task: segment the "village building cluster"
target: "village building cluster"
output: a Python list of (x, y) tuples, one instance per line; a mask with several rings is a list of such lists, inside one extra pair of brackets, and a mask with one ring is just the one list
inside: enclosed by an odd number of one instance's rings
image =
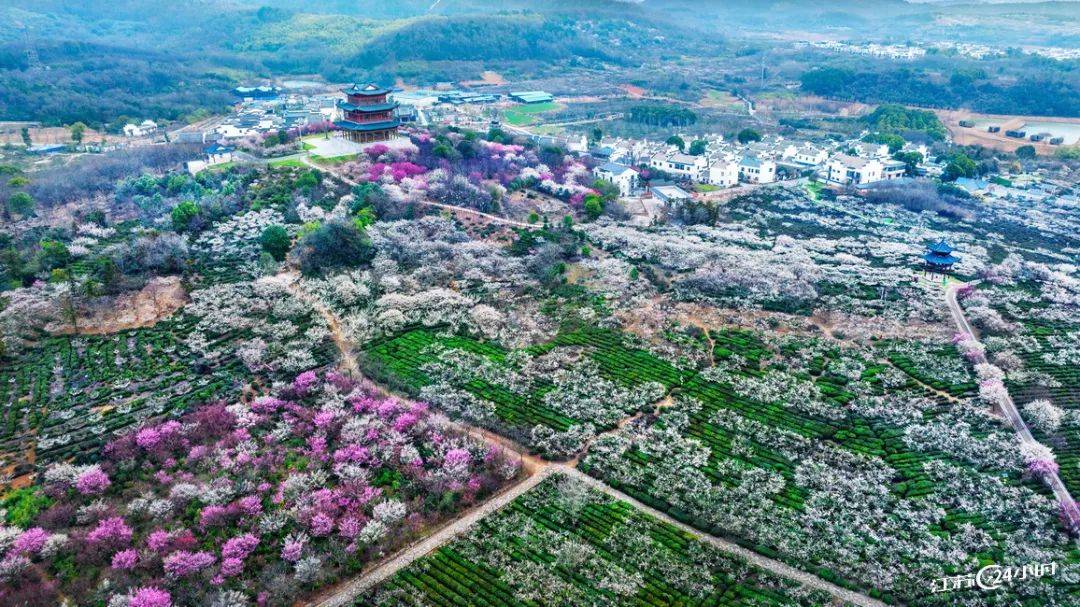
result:
[(929, 52), (954, 54), (958, 56), (979, 60), (1006, 56), (1011, 52), (1019, 52), (1030, 55), (1061, 61), (1080, 59), (1080, 49), (1069, 47), (1047, 46), (1025, 46), (1018, 49), (971, 42), (941, 42), (923, 46), (908, 44), (883, 44), (868, 42), (850, 42), (827, 40), (825, 41), (805, 41), (797, 43), (796, 47), (808, 47), (837, 53), (863, 55), (896, 60), (912, 60), (925, 57)]
[(219, 142), (223, 144), (282, 130), (299, 129), (329, 123), (340, 113), (336, 105), (343, 95), (330, 93), (310, 94), (295, 93), (282, 96), (264, 94), (257, 97), (246, 97), (239, 101), (231, 114), (180, 129), (172, 134), (172, 140), (178, 142), (212, 143)]
[[(714, 134), (703, 138), (705, 152), (695, 155), (687, 153), (677, 145), (646, 140), (605, 139), (590, 150), (590, 154), (602, 162), (594, 171), (596, 177), (615, 184), (624, 196), (632, 195), (642, 184), (633, 166), (666, 175), (670, 180), (723, 188), (737, 187), (741, 184), (766, 184), (813, 176), (833, 185), (859, 187), (903, 177), (907, 170), (907, 164), (893, 159), (888, 146), (857, 141), (830, 142), (825, 144), (791, 140), (781, 136), (767, 135), (760, 141), (742, 144), (725, 140), (723, 136)], [(904, 150), (918, 152), (926, 158), (928, 150), (924, 144), (908, 144)], [(930, 172), (934, 169), (928, 163), (924, 170)]]
[(908, 60), (923, 57), (928, 53), (925, 48), (903, 44), (853, 43), (834, 41), (815, 41), (806, 43), (810, 47), (841, 53), (868, 55), (876, 57), (903, 60)]
[[(163, 135), (166, 141), (204, 144), (203, 156), (187, 164), (192, 173), (231, 162), (250, 160), (246, 143), (287, 130), (303, 134), (330, 131), (332, 138), (346, 145), (393, 139), (398, 126), (414, 123), (423, 127), (440, 124), (480, 130), (499, 128), (515, 136), (527, 137), (541, 147), (558, 147), (572, 154), (591, 158), (593, 177), (613, 184), (633, 216), (650, 223), (685, 200), (724, 199), (755, 187), (790, 183), (810, 179), (835, 188), (871, 189), (878, 185), (911, 176), (939, 177), (945, 166), (931, 158), (927, 145), (909, 142), (899, 151), (918, 153), (922, 160), (913, 166), (898, 160), (886, 144), (862, 142), (861, 134), (845, 140), (808, 141), (767, 133), (745, 143), (716, 133), (700, 136), (679, 133), (669, 141), (605, 136), (597, 142), (583, 131), (544, 136), (500, 121), (501, 111), (510, 106), (553, 102), (555, 97), (543, 91), (458, 90), (448, 84), (430, 89), (395, 90), (362, 83), (343, 90), (322, 85), (302, 91), (287, 91), (274, 87), (255, 87), (236, 93), (245, 95), (229, 115), (217, 117)], [(1043, 178), (1027, 183), (1015, 179), (1013, 187), (1002, 185), (1003, 179), (959, 179), (953, 185), (978, 197), (1039, 198), (1044, 194), (1035, 187)], [(123, 133), (129, 138), (162, 136), (163, 129), (149, 120), (127, 125)]]

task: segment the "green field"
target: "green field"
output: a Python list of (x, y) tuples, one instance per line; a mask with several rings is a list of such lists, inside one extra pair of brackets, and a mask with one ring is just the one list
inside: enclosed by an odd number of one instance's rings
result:
[(558, 111), (565, 109), (565, 105), (554, 102), (541, 103), (515, 106), (504, 111), (504, 120), (514, 126), (523, 126), (533, 124), (539, 121), (538, 115), (540, 114)]
[[(569, 432), (585, 423), (602, 430), (612, 426), (599, 418), (602, 405), (574, 414), (552, 408), (553, 383), (544, 379), (522, 385), (521, 362), (578, 350), (596, 370), (594, 387), (606, 381), (634, 392), (655, 381), (677, 404), (670, 408), (638, 407), (653, 421), (650, 430), (618, 439), (602, 437), (591, 445), (579, 467), (640, 500), (713, 534), (738, 537), (743, 544), (811, 571), (838, 584), (878, 593), (871, 585), (862, 585), (852, 571), (841, 571), (823, 554), (801, 561), (768, 540), (690, 512), (681, 495), (669, 492), (670, 476), (694, 475), (698, 482), (722, 490), (745, 484), (748, 475), (769, 474), (776, 484), (765, 499), (770, 509), (794, 521), (820, 507), (820, 492), (800, 481), (808, 452), (824, 461), (847, 462), (862, 474), (865, 466), (883, 466), (890, 472), (879, 484), (883, 508), (897, 516), (920, 503), (942, 501), (942, 516), (918, 532), (948, 538), (973, 524), (997, 539), (1017, 530), (1017, 520), (1012, 516), (992, 517), (950, 503), (950, 489), (930, 472), (940, 465), (1001, 484), (1004, 491), (1046, 491), (1041, 485), (999, 468), (967, 459), (962, 453), (911, 445), (904, 437), (910, 426), (886, 416), (868, 415), (849, 405), (860, 399), (887, 398), (921, 402), (923, 423), (955, 419), (954, 405), (936, 389), (964, 398), (974, 389), (969, 381), (944, 380), (927, 367), (934, 361), (915, 361), (884, 346), (878, 351), (856, 351), (811, 338), (770, 341), (765, 334), (740, 329), (708, 333), (715, 370), (703, 371), (658, 357), (618, 330), (580, 329), (516, 353), (473, 339), (417, 329), (373, 345), (366, 353), (381, 377), (414, 393), (426, 386), (436, 387), (436, 394), (464, 394), (490, 404), (491, 417), (480, 423), (522, 442), (538, 453), (546, 450), (529, 431), (537, 423), (556, 432)], [(702, 460), (690, 468), (673, 473), (671, 456), (659, 456), (673, 441), (690, 441), (702, 451)], [(976, 555), (994, 563), (1005, 557), (1005, 542), (992, 542)], [(431, 401), (454, 417), (471, 419), (454, 408), (462, 399), (456, 396), (446, 403)], [(968, 429), (974, 439), (992, 430), (988, 422)], [(809, 397), (821, 404), (817, 409), (792, 404)], [(949, 349), (934, 353), (943, 361), (958, 356)], [(459, 357), (448, 374), (444, 357)], [(618, 456), (610, 448), (624, 440)]]

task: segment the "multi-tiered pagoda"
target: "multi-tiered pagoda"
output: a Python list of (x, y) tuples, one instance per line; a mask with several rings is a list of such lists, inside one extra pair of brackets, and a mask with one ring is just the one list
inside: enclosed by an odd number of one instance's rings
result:
[(395, 114), (398, 104), (389, 99), (390, 91), (372, 84), (362, 85), (354, 85), (341, 91), (347, 95), (347, 101), (338, 101), (337, 106), (343, 113), (343, 119), (335, 123), (345, 137), (355, 142), (362, 143), (386, 141), (393, 139), (401, 123)]
[(958, 263), (960, 259), (952, 254), (954, 250), (944, 239), (929, 247), (927, 252), (923, 257), (929, 271), (936, 273), (948, 273), (954, 264)]

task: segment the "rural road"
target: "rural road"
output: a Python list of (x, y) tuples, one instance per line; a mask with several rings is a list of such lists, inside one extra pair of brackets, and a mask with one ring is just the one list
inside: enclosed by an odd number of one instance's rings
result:
[[(1068, 518), (1076, 524), (1080, 524), (1080, 511), (1057, 473), (1046, 475), (1047, 482), (1061, 506), (1067, 510)], [(1037, 443), (1026, 424), (1020, 415), (1011, 395), (1007, 392), (1001, 408), (1023, 444)], [(957, 300), (957, 290), (961, 285), (954, 284), (949, 286), (946, 291), (946, 299), (956, 325), (959, 330), (977, 340), (978, 338), (965, 316)], [(975, 364), (988, 362), (984, 354), (980, 354)]]

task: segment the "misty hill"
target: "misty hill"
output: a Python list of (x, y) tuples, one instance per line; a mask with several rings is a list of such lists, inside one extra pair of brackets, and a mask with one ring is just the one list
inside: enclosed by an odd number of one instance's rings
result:
[[(236, 84), (289, 75), (314, 76), (337, 82), (366, 79), (424, 82), (474, 79), (487, 68), (533, 78), (566, 76), (571, 70), (587, 70), (600, 79), (626, 69), (623, 79), (670, 92), (712, 81), (737, 86), (748, 78), (732, 74), (747, 67), (742, 54), (767, 54), (784, 49), (790, 42), (825, 35), (840, 39), (904, 42), (910, 40), (1037, 40), (1042, 44), (1080, 45), (1076, 3), (961, 5), (916, 4), (901, 0), (801, 2), (794, 0), (642, 0), (509, 0), (496, 4), (479, 0), (331, 0), (315, 3), (293, 0), (120, 0), (104, 3), (88, 0), (7, 0), (0, 8), (0, 119), (37, 119), (56, 124), (79, 120), (99, 125), (133, 115), (177, 120), (198, 110), (218, 110), (231, 100), (227, 91)], [(1073, 91), (1080, 87), (1070, 65), (1029, 63), (1011, 73), (995, 68), (980, 85), (982, 99), (1001, 99), (995, 79), (1028, 81), (1031, 90)], [(887, 65), (865, 65), (868, 60), (806, 56), (775, 66), (790, 83), (821, 62), (862, 75), (862, 82), (890, 82)], [(903, 77), (921, 90), (931, 90), (957, 69), (932, 62)], [(879, 97), (839, 88), (831, 96), (879, 101)], [(36, 50), (44, 72), (30, 64), (30, 49)], [(967, 94), (959, 89), (949, 100), (934, 100), (948, 106)], [(1009, 107), (1009, 92), (995, 107)], [(742, 38), (738, 45), (727, 44), (732, 37)], [(1051, 86), (1039, 84), (1049, 74)]]

